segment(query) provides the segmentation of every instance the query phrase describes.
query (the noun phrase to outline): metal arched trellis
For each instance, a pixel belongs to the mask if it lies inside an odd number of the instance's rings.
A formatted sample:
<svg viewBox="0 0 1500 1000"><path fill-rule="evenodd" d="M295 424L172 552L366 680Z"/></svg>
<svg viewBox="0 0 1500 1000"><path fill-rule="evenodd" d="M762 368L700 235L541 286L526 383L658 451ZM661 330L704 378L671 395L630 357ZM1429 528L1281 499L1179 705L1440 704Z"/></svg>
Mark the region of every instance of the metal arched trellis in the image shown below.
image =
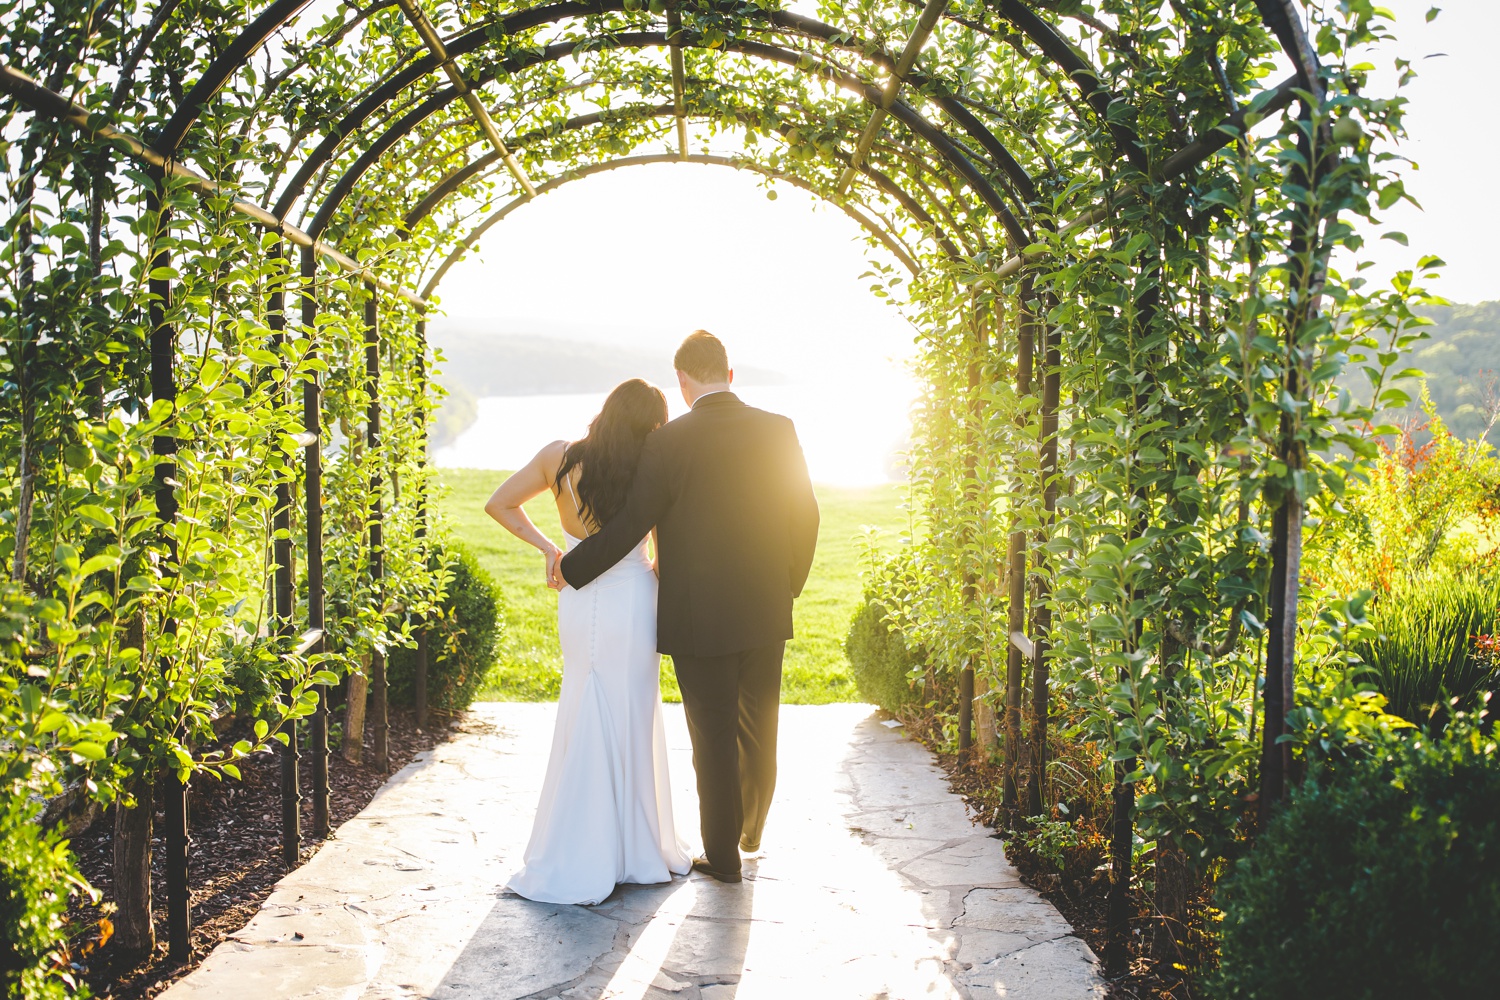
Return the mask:
<svg viewBox="0 0 1500 1000"><path fill-rule="evenodd" d="M1327 173L1328 81L1292 0L1225 0L1194 5L1213 28L1200 68L1175 55L1197 40L1171 10L1151 15L1174 40L1155 55L1108 18L1020 0L891 2L832 18L712 1L493 3L462 9L404 0L345 11L307 27L309 0L276 0L260 10L227 5L210 27L190 12L125 4L118 38L109 24L49 25L48 45L78 50L71 62L19 45L0 67L0 92L78 147L17 170L61 193L75 159L97 220L88 242L98 260L110 203L155 223L144 254L149 396L139 409L180 404L186 333L201 317L178 307L179 294L210 254L173 249L173 225L193 220L258 267L259 285L215 292L264 323L270 356L256 355L268 408L298 417L296 466L273 484L267 594L280 654L298 661L338 656L325 557L327 500L354 460L332 451L327 392L363 402L358 481L367 494L359 586L381 609L375 629L411 627L415 641L417 718L425 722L430 635L423 615L407 615L392 543L428 552L426 322L448 270L520 206L573 181L620 168L672 162L729 167L800 187L840 208L914 279L953 290L943 307L963 316L932 338L962 363L965 423L962 502L981 508L980 439L990 389L1011 407L1005 433L1030 443L1035 463L1009 479L1004 552L992 560L1005 594L1003 699L978 691L971 656L958 672L957 743L968 754L975 738L974 703L1003 705L1008 804L1037 815L1046 805L1050 668L1070 628L1058 579L1064 397L1097 391L1084 375L1069 383L1069 318L1087 311L1067 297L1090 280L1081 259L1109 255L1123 292L1089 322L1141 324L1181 306L1203 324L1215 262L1195 265L1193 302L1165 276L1264 183L1252 130L1290 135L1288 187L1314 190ZM1288 399L1264 462L1272 508L1266 594L1268 648L1259 776L1262 808L1281 798L1293 756L1282 738L1293 697L1303 494L1309 447L1298 421L1314 382L1301 334L1316 317L1327 250L1317 237L1340 207L1306 206L1285 211L1287 270L1309 272L1301 298L1287 297L1284 370L1274 374ZM187 784L168 767L169 946L175 959L189 954ZM155 436L154 501L168 574L182 571L193 556L178 549L183 437L164 422ZM1122 961L1135 800L1134 756L1115 762L1113 965ZM314 837L329 834L328 678L317 684L308 735ZM282 754L282 858L292 866L301 851L299 745L294 727ZM377 766L385 767L386 656L383 640L368 655ZM413 381L392 395L391 332L410 325L416 343ZM988 568L968 564L960 584L967 605L984 600ZM1280 56L1294 68L1291 78L1267 88L1253 60ZM14 255L30 283L41 239L25 228ZM394 448L409 448L417 486L400 498ZM1121 528L1124 549L1149 536L1144 515ZM1146 375L1133 378L1125 408L1147 403ZM1128 659L1140 652L1140 621L1118 640ZM1149 349L1174 360L1193 345L1162 340ZM102 99L90 89L102 78L133 99ZM1184 459L1176 479L1193 483L1205 464ZM392 408L414 414L415 445ZM1155 243L1130 239L1131 227L1163 236ZM1125 464L1158 449L1130 446ZM948 322L934 304L928 321L936 330ZM1030 737L1021 737L1028 682Z"/></svg>

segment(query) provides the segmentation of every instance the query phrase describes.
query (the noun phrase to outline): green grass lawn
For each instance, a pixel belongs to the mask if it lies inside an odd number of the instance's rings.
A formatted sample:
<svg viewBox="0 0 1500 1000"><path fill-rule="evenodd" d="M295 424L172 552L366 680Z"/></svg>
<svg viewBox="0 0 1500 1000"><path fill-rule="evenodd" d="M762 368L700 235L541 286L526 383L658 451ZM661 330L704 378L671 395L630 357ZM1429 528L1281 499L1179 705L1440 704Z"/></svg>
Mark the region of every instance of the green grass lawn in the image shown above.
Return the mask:
<svg viewBox="0 0 1500 1000"><path fill-rule="evenodd" d="M783 700L794 705L858 700L841 646L848 626L860 600L864 526L878 527L887 549L907 525L900 488L894 485L855 489L817 488L822 515L819 545L811 576L794 612L797 637L788 646L783 679ZM502 594L505 628L498 660L478 697L489 700L550 700L557 696L561 667L555 625L556 597L544 584L541 558L536 551L513 537L483 513L483 504L507 474L493 471L444 469L438 475L446 490L440 504L456 538L471 550L496 581ZM542 496L526 507L531 517L551 538L562 542L558 518L550 497ZM670 665L663 663L662 694L670 701L679 697Z"/></svg>

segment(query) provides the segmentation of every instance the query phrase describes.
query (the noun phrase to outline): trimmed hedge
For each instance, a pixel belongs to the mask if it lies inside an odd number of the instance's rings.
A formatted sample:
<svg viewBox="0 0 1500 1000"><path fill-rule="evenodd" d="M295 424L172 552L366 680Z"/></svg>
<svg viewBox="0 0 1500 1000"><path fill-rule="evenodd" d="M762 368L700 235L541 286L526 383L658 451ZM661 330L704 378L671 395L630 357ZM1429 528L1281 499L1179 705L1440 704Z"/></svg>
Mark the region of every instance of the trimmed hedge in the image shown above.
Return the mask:
<svg viewBox="0 0 1500 1000"><path fill-rule="evenodd" d="M1282 1000L1358 1000L1391 997L1462 997L1491 995L1500 979L1500 766L1495 742L1469 727L1456 725L1447 737L1436 741L1417 734L1377 757L1324 769L1308 779L1218 891L1218 903L1224 914L1215 996L1228 1000L1259 998Z"/></svg>
<svg viewBox="0 0 1500 1000"><path fill-rule="evenodd" d="M901 634L889 628L885 621L888 611L877 596L867 594L865 603L854 616L844 644L844 648L856 686L862 698L892 713L918 702L921 694L909 678L919 661L908 648Z"/></svg>
<svg viewBox="0 0 1500 1000"><path fill-rule="evenodd" d="M499 606L500 594L491 576L481 567L473 554L460 544L450 541L439 557L449 561L452 575L441 603L442 617L431 623L428 677L428 699L430 708L441 713L455 713L467 709L495 661L503 625ZM388 661L389 700L393 703L409 705L414 703L416 650L411 646L391 650Z"/></svg>

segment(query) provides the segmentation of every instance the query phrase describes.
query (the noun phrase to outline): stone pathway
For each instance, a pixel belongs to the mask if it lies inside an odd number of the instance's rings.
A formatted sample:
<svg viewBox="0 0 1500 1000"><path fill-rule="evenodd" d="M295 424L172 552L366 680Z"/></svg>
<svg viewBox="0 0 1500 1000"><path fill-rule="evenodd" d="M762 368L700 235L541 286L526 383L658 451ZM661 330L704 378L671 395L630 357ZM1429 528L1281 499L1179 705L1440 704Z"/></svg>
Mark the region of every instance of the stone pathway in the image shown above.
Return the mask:
<svg viewBox="0 0 1500 1000"><path fill-rule="evenodd" d="M973 825L926 750L880 724L865 705L789 706L782 711L779 784L762 855L746 864L747 881L730 887L696 875L659 886L624 887L595 908L537 904L499 889L520 862L542 778L554 717L552 705L481 704L453 740L417 757L304 866L283 880L252 922L164 995L169 1000L292 1000L298 998L485 1000L540 998L727 1000L839 1000L994 997L1042 1000L1102 997L1094 956L1049 903L1024 886L985 827ZM697 828L689 745L679 705L666 708L678 827L692 835Z"/></svg>

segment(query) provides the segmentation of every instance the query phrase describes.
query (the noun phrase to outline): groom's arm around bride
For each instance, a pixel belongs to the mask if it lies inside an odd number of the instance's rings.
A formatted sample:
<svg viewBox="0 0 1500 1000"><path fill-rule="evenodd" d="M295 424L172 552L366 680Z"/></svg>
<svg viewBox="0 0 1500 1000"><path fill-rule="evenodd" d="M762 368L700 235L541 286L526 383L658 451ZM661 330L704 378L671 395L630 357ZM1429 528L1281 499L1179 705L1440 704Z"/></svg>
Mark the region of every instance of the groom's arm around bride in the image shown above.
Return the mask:
<svg viewBox="0 0 1500 1000"><path fill-rule="evenodd" d="M744 405L728 388L728 377L690 398L691 411L654 432L646 440L626 505L603 529L574 548L560 563L562 580L576 588L586 586L642 542L653 527L657 527L661 584L658 643L663 653L724 654L791 638L792 599L800 594L811 569L820 515L794 425L788 418Z"/></svg>
<svg viewBox="0 0 1500 1000"><path fill-rule="evenodd" d="M692 410L648 436L624 511L560 560L559 574L571 587L583 588L632 550L655 526L659 552L658 649L674 658L694 747L707 866L715 876L739 877L739 847L757 850L775 776L776 717L784 642L792 636L792 603L809 577L820 517L801 449L791 420L745 405L729 390L732 379L723 345L701 330L683 343L674 359L683 393Z"/></svg>

